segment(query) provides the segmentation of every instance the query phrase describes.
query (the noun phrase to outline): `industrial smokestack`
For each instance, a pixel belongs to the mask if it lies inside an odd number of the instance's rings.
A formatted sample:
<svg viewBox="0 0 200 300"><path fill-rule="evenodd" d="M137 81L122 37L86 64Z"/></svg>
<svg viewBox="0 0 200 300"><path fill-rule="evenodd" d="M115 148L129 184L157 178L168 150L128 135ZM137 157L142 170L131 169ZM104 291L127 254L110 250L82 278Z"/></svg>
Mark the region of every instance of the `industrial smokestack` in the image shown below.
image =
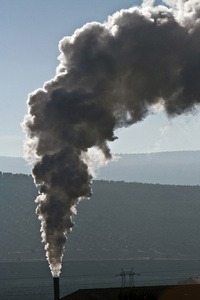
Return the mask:
<svg viewBox="0 0 200 300"><path fill-rule="evenodd" d="M59 277L53 277L54 292L54 300L59 300L60 299L59 284Z"/></svg>

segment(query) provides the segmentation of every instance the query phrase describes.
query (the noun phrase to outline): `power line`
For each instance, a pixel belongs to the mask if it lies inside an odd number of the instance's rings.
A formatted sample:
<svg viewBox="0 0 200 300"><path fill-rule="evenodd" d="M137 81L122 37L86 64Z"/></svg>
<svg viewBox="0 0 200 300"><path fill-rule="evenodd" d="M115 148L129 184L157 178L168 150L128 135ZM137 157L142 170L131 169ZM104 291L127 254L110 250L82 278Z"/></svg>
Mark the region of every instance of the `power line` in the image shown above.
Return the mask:
<svg viewBox="0 0 200 300"><path fill-rule="evenodd" d="M179 269L171 270L151 271L147 271L141 272L141 275L146 274L155 274L166 273L183 272L200 271L199 267L198 269ZM114 276L114 274L108 273L104 273L102 274L88 274L70 275L63 275L60 277L61 279L66 278L86 277L93 277L110 276ZM51 277L43 276L40 276L36 277L14 277L0 278L0 281L9 280L24 280L41 279L47 279L51 280L53 278Z"/></svg>
<svg viewBox="0 0 200 300"><path fill-rule="evenodd" d="M69 283L68 282L67 287L80 286L84 286L88 285L92 286L97 285L110 285L117 284L119 283L109 282L93 282L89 281L91 282L75 283ZM44 288L42 289L49 288L53 288L51 284L51 286L42 285L44 286L32 286L14 287L10 288L10 287L5 288L7 287L0 288L0 290L13 289L25 289ZM148 282L165 282L173 279L174 280L181 280L186 278L176 277L172 277L174 278L168 277L170 278L156 279L148 279ZM137 283L141 283L147 281L144 279L145 280L140 279L142 280L137 280ZM60 286L64 288L65 286L65 284L61 284Z"/></svg>
<svg viewBox="0 0 200 300"><path fill-rule="evenodd" d="M155 273L165 273L180 272L184 272L189 271L187 272L192 271L200 271L200 268L196 269L181 269L169 270L155 271L150 271L142 272L142 274L143 274L152 273L150 274Z"/></svg>

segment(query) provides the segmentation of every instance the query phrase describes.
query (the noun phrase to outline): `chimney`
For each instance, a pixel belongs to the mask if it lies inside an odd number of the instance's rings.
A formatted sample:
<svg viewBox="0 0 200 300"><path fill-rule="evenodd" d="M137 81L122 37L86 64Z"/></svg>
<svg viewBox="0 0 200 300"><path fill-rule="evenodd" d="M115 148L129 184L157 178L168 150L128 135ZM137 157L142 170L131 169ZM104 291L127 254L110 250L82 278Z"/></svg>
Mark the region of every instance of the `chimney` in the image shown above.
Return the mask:
<svg viewBox="0 0 200 300"><path fill-rule="evenodd" d="M54 300L59 300L60 299L59 286L59 277L53 277L54 289Z"/></svg>

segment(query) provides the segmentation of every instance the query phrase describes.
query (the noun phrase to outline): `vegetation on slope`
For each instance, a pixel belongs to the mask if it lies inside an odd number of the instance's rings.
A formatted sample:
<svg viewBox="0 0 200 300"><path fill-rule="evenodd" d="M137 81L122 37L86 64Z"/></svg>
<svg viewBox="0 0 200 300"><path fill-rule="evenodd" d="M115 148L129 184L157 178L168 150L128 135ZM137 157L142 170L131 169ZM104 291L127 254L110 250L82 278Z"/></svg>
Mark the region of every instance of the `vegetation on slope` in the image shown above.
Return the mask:
<svg viewBox="0 0 200 300"><path fill-rule="evenodd" d="M199 258L200 241L198 237L200 230L199 214L200 208L200 186L180 186L160 185L106 181L93 181L93 197L89 200L82 200L77 207L78 214L74 217L75 225L72 232L69 236L66 245L66 251L64 259L120 259L143 258L166 258L195 259ZM1 226L0 245L0 261L6 260L45 259L45 255L40 236L40 222L35 214L37 190L31 176L19 174L0 173L0 222Z"/></svg>

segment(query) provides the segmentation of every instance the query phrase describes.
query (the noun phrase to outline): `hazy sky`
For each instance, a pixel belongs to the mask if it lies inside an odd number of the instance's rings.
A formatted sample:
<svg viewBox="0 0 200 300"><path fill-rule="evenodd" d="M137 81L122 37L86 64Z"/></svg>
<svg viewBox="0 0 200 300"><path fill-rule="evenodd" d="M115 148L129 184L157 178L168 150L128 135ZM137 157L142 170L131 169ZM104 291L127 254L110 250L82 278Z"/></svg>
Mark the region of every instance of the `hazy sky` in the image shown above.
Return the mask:
<svg viewBox="0 0 200 300"><path fill-rule="evenodd" d="M0 0L0 33L1 37L0 58L0 79L1 83L0 96L0 106L1 104L0 117L1 122L0 131L0 156L23 156L23 141L25 137L20 125L27 110L26 102L28 94L40 87L42 87L44 82L49 80L54 77L56 68L58 64L57 58L59 54L58 43L65 35L72 35L75 30L83 25L87 22L95 21L102 22L106 20L108 15L112 14L118 10L141 4L141 1L133 0L53 0ZM200 150L200 140L199 136L200 120L200 114L183 116L169 120L162 111L147 117L144 121L137 124L128 129L124 129L115 134L120 138L114 142L110 146L114 153L141 153L163 151L190 150ZM156 1L157 4L162 1Z"/></svg>

